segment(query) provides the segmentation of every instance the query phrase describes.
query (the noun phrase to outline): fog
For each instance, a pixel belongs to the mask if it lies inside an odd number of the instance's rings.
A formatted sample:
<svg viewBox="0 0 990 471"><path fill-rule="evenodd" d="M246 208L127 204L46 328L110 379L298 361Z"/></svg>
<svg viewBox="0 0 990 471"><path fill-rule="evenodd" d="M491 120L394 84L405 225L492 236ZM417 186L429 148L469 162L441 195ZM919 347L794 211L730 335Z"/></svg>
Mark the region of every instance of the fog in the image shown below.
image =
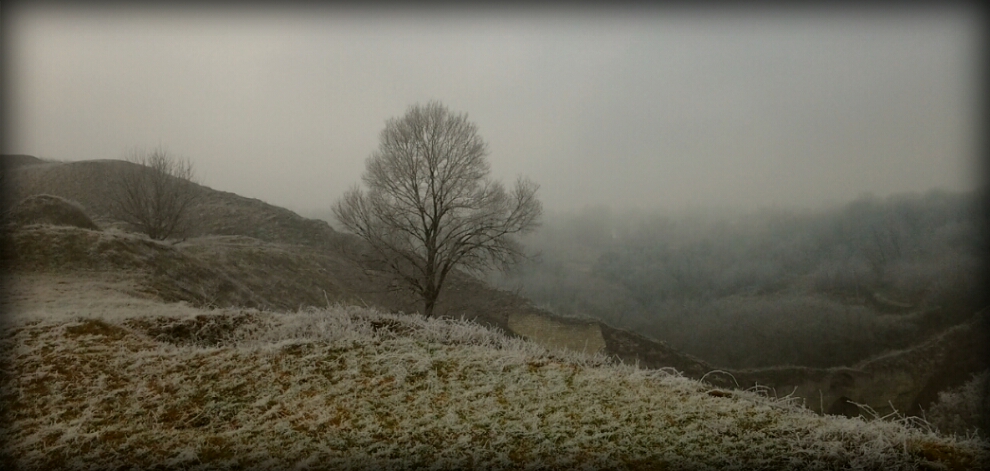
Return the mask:
<svg viewBox="0 0 990 471"><path fill-rule="evenodd" d="M194 161L200 183L313 215L325 210L360 177L387 119L402 115L410 105L436 99L475 122L489 145L493 175L506 180L522 174L541 184L540 197L549 210L578 209L589 205L642 209L808 207L847 202L867 192L880 196L936 188L953 191L978 188L977 139L981 94L982 11L966 7L850 10L828 9L703 10L634 8L558 10L480 8L414 10L183 7L169 8L30 7L5 5L3 13L4 124L3 151L68 161L124 157L130 149L162 146Z"/></svg>

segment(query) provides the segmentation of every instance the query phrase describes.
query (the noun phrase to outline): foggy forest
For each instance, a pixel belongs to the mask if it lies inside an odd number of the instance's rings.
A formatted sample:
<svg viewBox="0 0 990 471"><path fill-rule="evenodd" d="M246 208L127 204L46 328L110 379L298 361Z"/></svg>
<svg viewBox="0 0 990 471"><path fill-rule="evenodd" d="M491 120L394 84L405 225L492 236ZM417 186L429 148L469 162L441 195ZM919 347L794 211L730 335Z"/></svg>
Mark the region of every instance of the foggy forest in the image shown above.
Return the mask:
<svg viewBox="0 0 990 471"><path fill-rule="evenodd" d="M591 317L645 334L721 366L735 368L761 367L784 364L820 367L847 365L887 350L903 348L985 307L986 213L978 193L952 193L934 190L924 193L907 193L881 198L867 194L836 208L802 211L770 208L746 213L696 210L673 214L613 210L603 207L548 214L540 231L526 240L536 256L506 275L493 277L493 282L506 289L515 290L561 315Z"/></svg>

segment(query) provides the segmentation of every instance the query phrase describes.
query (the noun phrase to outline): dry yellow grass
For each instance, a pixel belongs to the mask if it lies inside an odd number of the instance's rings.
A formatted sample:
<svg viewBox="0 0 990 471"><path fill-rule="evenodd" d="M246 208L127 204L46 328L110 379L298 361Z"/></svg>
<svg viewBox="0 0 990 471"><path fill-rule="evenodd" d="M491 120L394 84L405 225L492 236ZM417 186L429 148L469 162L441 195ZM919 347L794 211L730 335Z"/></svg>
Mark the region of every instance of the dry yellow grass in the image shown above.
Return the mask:
<svg viewBox="0 0 990 471"><path fill-rule="evenodd" d="M5 361L1 388L3 468L34 469L135 468L199 469L413 469L863 469L978 469L990 464L990 452L985 441L940 436L903 420L871 421L817 415L792 402L743 391L720 394L704 384L669 372L636 369L602 357L549 351L533 343L509 338L471 323L386 314L363 308L345 307L289 313L236 310L209 311L133 297L128 277L79 279L36 275L7 281L4 309L16 314L4 320L0 354Z"/></svg>

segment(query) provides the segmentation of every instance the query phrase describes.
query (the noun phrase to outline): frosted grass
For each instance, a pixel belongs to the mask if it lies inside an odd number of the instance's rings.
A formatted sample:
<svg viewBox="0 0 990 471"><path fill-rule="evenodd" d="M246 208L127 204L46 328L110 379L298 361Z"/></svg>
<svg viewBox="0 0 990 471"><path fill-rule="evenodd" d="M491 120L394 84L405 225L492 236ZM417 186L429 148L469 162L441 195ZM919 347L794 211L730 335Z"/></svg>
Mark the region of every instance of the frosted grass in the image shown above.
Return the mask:
<svg viewBox="0 0 990 471"><path fill-rule="evenodd" d="M27 469L68 469L164 466L182 469L615 469L978 469L990 464L987 443L973 438L940 436L916 422L895 418L872 421L817 415L787 399L772 398L758 391L723 391L665 370L646 370L618 363L606 357L551 350L520 338L511 338L468 321L432 319L345 306L291 313L234 310L156 309L143 305L131 311L7 323L0 344L3 359L3 465Z"/></svg>

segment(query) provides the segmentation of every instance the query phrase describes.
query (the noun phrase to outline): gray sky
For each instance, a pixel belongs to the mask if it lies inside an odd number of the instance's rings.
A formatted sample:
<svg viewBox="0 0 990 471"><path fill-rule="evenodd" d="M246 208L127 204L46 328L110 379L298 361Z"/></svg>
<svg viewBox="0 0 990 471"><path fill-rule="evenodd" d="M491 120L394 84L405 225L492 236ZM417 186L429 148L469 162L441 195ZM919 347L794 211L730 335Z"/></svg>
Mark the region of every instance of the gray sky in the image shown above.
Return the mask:
<svg viewBox="0 0 990 471"><path fill-rule="evenodd" d="M121 158L132 148L161 146L193 160L201 183L306 213L326 208L359 179L387 118L401 116L410 105L438 99L456 112L466 112L488 142L493 174L507 182L521 173L541 184L540 197L550 209L571 209L589 205L644 208L806 206L849 201L867 191L882 196L893 192L973 189L980 184L975 158L979 93L977 59L982 25L976 11L963 9L841 11L630 9L565 10L479 9L413 15L408 11L285 8L265 10L191 8L116 10L18 7L4 10L4 105L7 111L3 151L61 160Z"/></svg>

